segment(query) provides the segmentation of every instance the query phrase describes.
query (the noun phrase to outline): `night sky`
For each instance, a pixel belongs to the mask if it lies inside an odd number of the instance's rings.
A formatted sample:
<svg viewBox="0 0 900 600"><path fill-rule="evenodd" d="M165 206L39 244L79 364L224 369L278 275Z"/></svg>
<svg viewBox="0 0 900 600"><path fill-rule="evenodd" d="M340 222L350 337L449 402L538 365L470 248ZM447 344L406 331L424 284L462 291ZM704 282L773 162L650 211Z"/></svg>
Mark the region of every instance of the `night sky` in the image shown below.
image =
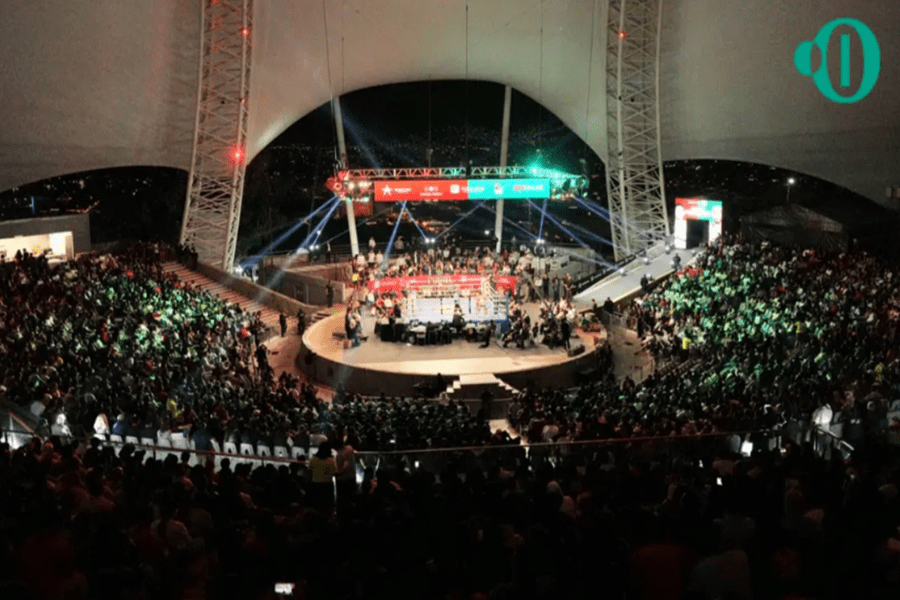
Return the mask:
<svg viewBox="0 0 900 600"><path fill-rule="evenodd" d="M346 95L341 99L351 168L427 166L431 147L431 166L499 165L503 85L482 82L440 81L381 86ZM94 243L126 239L162 238L174 242L179 234L187 177L185 172L176 169L132 167L69 175L24 186L0 194L0 218L7 219L77 210L91 210ZM242 214L238 257L256 252L331 196L323 183L334 174L338 144L328 103L291 126L248 164ZM787 178L797 179L789 194L797 202L812 202L821 197L859 204L869 201L828 182L766 165L714 160L672 161L664 165L667 199L671 207L676 197L703 197L725 201L726 228L737 224L740 215L783 203L788 193ZM541 165L591 177L591 196L606 205L604 165L580 138L536 102L514 90L510 126L510 165L528 165L540 160ZM574 223L609 238L609 224L571 204L551 203L551 213L564 223ZM415 218L448 221L468 207L446 202L455 206L411 205ZM506 202L508 216L525 228L537 231L540 214L521 203ZM476 238L493 226L493 215L482 210L460 226L467 236ZM334 220L326 226L324 235L338 244L347 242L345 221ZM369 223L360 238L387 236L385 227ZM303 229L278 248L286 251L297 246L306 233ZM547 224L544 236L571 242L568 235ZM400 228L403 236L418 235L415 229Z"/></svg>

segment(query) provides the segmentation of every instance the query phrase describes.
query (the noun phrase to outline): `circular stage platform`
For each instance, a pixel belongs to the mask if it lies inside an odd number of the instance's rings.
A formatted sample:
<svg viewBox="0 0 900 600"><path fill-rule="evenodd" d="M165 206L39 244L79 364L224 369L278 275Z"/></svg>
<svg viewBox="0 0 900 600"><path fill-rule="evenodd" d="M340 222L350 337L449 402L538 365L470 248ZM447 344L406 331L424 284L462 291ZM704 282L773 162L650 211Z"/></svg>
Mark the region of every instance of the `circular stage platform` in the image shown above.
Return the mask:
<svg viewBox="0 0 900 600"><path fill-rule="evenodd" d="M366 395L411 396L416 394L417 386L432 384L440 373L449 385L451 399L478 399L485 389L490 389L496 398L508 398L517 390L527 387L575 386L597 363L596 350L606 342L606 332L586 333L576 329L571 340L572 353L562 349L551 349L543 345L522 349L510 345L507 349L494 339L486 349L481 344L457 338L448 344L414 345L403 342L385 342L374 335L375 318L363 317L362 331L369 339L356 348L344 348L344 313L338 313L309 326L303 337L303 345L316 356L311 365L300 365L312 378L334 388L342 386L349 391Z"/></svg>

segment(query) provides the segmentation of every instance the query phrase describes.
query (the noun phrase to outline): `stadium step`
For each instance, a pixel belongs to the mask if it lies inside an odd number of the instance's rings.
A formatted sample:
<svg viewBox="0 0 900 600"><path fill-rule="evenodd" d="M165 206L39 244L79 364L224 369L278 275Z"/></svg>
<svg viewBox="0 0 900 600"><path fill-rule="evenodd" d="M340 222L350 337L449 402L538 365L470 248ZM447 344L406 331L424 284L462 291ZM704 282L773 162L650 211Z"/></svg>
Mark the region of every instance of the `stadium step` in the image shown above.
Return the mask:
<svg viewBox="0 0 900 600"><path fill-rule="evenodd" d="M450 399L471 401L480 399L485 391L491 391L495 400L512 398L518 390L502 381L492 374L485 373L483 374L463 374L447 388L446 393Z"/></svg>
<svg viewBox="0 0 900 600"><path fill-rule="evenodd" d="M274 330L279 330L279 313L207 277L190 269L177 262L171 261L163 264L163 272L176 276L181 282L189 283L199 289L210 293L226 302L237 305L243 310L251 314L261 313L261 319L266 326Z"/></svg>

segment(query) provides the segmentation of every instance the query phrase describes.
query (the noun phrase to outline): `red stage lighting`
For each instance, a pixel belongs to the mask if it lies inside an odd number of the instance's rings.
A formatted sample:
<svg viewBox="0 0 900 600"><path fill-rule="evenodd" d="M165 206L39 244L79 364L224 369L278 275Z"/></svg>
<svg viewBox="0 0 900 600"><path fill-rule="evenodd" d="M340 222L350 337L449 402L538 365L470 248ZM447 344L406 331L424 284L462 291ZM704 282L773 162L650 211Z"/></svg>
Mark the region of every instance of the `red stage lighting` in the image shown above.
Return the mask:
<svg viewBox="0 0 900 600"><path fill-rule="evenodd" d="M628 36L627 35L625 31L620 31L619 33L619 37L620 39L624 39Z"/></svg>
<svg viewBox="0 0 900 600"><path fill-rule="evenodd" d="M238 163L242 162L244 160L245 156L244 152L242 148L237 148L233 151L232 156L233 160Z"/></svg>
<svg viewBox="0 0 900 600"><path fill-rule="evenodd" d="M243 27L245 28L242 28L241 32L244 37L248 36L250 31L249 28Z"/></svg>

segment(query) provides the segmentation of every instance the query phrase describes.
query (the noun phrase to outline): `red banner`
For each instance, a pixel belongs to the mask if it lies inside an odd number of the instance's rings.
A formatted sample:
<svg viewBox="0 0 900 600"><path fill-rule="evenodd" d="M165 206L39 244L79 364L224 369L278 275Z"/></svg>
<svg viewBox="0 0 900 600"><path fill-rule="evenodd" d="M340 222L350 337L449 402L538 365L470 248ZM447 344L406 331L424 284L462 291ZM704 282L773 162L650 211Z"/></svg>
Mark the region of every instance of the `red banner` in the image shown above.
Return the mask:
<svg viewBox="0 0 900 600"><path fill-rule="evenodd" d="M479 275L459 274L457 275L429 276L420 276L378 279L368 282L368 288L377 293L383 293L403 291L410 292L415 292L423 288L450 284L455 286L461 290L470 291L480 290L483 281L492 277L488 275ZM496 276L498 291L514 293L517 280L516 276Z"/></svg>
<svg viewBox="0 0 900 600"><path fill-rule="evenodd" d="M464 200L468 199L466 180L410 180L408 181L379 181L374 184L375 193L374 198L376 202L419 201L432 200Z"/></svg>

